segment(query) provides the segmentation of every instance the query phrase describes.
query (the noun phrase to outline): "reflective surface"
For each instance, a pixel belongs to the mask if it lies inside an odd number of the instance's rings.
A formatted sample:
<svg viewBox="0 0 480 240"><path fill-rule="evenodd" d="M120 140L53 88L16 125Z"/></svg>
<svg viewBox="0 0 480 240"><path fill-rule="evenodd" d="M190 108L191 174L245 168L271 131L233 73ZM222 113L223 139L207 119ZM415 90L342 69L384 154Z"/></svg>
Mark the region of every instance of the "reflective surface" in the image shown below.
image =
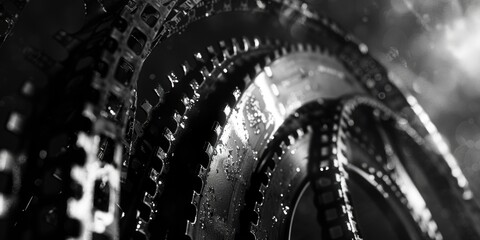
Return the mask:
<svg viewBox="0 0 480 240"><path fill-rule="evenodd" d="M0 89L0 117L5 120L5 134L0 140L4 165L0 170L9 186L0 193L0 220L11 220L5 208L18 199L14 217L15 233L30 238L38 234L61 239L66 236L85 240L105 234L114 239L285 239L303 237L298 224L310 218L304 211L305 184L313 188L321 239L399 238L422 239L467 239L478 235L480 213L466 181L436 129L413 97L396 88L397 83L413 91L442 128L473 185L474 193L479 189L477 182L477 119L467 117L478 112L477 70L479 23L476 4L463 2L375 1L315 1L310 4L323 15L312 14L304 3L285 1L147 1L120 2L85 1L68 4L52 2L44 6L63 6L66 22L45 10L45 28L37 28L38 4L25 9L25 22L20 22L0 52L0 70L5 87ZM54 37L64 48L45 43L52 30L62 27L75 30L83 20L82 6L90 23L74 36L60 30ZM20 89L21 98L9 97L14 88ZM361 93L370 97L345 98L353 93ZM0 233L5 233L9 223L0 222ZM20 52L43 73L26 63ZM48 86L37 95L34 89L39 86ZM379 218L385 224L376 232ZM346 26L346 34L335 23ZM13 168L9 163L12 158L16 159ZM66 61L57 61L67 55Z"/></svg>

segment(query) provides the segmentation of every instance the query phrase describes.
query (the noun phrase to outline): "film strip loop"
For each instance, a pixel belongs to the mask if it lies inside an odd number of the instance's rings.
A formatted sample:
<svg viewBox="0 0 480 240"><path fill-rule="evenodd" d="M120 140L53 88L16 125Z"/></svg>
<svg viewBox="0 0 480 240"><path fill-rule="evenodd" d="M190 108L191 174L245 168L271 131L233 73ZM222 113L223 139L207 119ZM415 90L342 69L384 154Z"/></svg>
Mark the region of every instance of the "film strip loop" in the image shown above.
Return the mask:
<svg viewBox="0 0 480 240"><path fill-rule="evenodd" d="M179 162L171 163L174 153L179 150L177 145L183 141L192 130L191 126L201 114L197 105L204 104L204 95L212 95L211 87L224 81L224 75L236 73L229 65L235 61L249 61L249 59L261 59L278 47L279 43L266 40L242 38L242 39L232 39L228 44L222 40L218 45L219 50L211 46L206 48L207 55L199 53L194 55L195 61L193 65L186 62L182 67L183 73L172 73L167 76L171 84L169 91L162 90L166 87L160 84L156 91L164 93L161 100L153 107L148 103L143 104L143 110L147 112L149 119L144 125L143 133L137 140L137 151L131 159L130 178L126 181L137 181L133 174L139 175L139 180L142 175L134 172L148 172L150 168L150 178L156 186L155 189L162 189L167 180L172 163L177 169ZM137 220L139 223L136 231L144 235L148 240L149 236L148 223L155 218L156 207L163 191L156 190L154 196L148 188L140 191L145 191L143 202L138 207L141 213ZM148 148L139 148L144 141L150 144L157 154L149 154L157 159L146 161L143 155L148 155L143 152ZM216 134L219 130L221 119L216 119L212 129ZM136 167L135 161L147 162L143 171ZM189 165L207 164L198 159ZM237 80L227 79L233 85L239 84ZM211 135L207 134L202 138L209 139ZM161 168L154 162L161 162ZM148 208L142 207L144 203Z"/></svg>
<svg viewBox="0 0 480 240"><path fill-rule="evenodd" d="M259 180L254 181L250 187L250 191L261 194L257 197L254 197L253 209L251 210L248 202L246 211L252 211L254 213L251 219L248 236L253 239L278 238L282 239L288 237L281 235L289 232L285 230L292 219L296 194L306 181L307 177L308 147L311 139L312 129L312 119L316 119L325 114L325 109L321 108L322 101L313 101L304 105L291 114L277 130L269 141L266 149L259 161L257 168L252 177ZM278 231L268 231L272 228L279 229Z"/></svg>
<svg viewBox="0 0 480 240"><path fill-rule="evenodd" d="M315 202L319 210L318 215L319 221L328 228L323 234L329 239L361 239L354 214L348 183L349 175L347 169L355 165L352 161L350 151L346 146L348 128L355 124L351 117L357 112L362 112L362 116L373 115L385 126L393 126L396 135L406 136L403 143L411 146L416 144L416 149L424 149L428 160L419 160L406 158L400 153L390 154L387 158L403 158L396 162L395 173L372 169L368 171L376 172L378 176L382 176L384 182L389 183L388 187L389 191L404 200L400 200L418 225L425 236L430 239L443 239L436 224L433 222L432 215L428 210L431 199L423 189L417 189L416 184L409 180L408 173L404 168L404 164L409 164L408 161L419 161L421 166L425 161L435 165L436 174L432 175L432 179L441 175L444 181L448 181L448 184L435 186L435 181L429 183L438 190L449 188L449 199L455 198L459 205L451 214L458 214L458 211L468 211L468 209L475 208L475 204L464 199L454 177L448 174L448 165L443 158L439 157L438 153L432 152L426 148L422 139L404 120L398 117L390 110L379 103L365 97L356 97L332 104L337 107L336 113L332 113L333 119L339 119L328 123L320 123L314 129L316 133L312 141L310 169L312 178L311 182L316 192ZM443 230L447 232L453 231L462 236L474 236L474 228L466 226L475 224L475 219L465 219L466 213L457 216L464 222L455 226L455 230ZM408 205L415 202L416 206L422 197L427 197L427 202L415 207ZM440 201L447 196L437 196ZM396 141L394 145L403 144ZM443 202L445 208L449 203ZM437 218L438 221L446 221Z"/></svg>
<svg viewBox="0 0 480 240"><path fill-rule="evenodd" d="M254 162L243 162L248 165L241 166L243 158L256 158L256 150L250 147L240 144L249 141L245 137L250 128L254 128L254 134L267 134L264 132L260 133L257 119L261 118L260 113L249 115L248 121L251 121L251 125L245 125L244 134L237 136L229 136L232 130L238 126L235 121L242 118L242 109L246 105L254 112L257 106L251 97L249 101L244 98L244 91L253 83L252 79L259 74L273 61L287 55L297 53L304 52L319 51L309 46L305 46L302 44L282 44L269 54L255 61L247 62L246 67L241 71L233 75L230 79L236 79L235 87L228 95L228 103L219 109L221 117L212 125L211 129L210 140L205 142L205 148L204 152L208 160L201 165L200 170L196 178L201 181L201 187L194 189L191 204L194 208L194 218L188 219L187 223L186 234L192 239L218 236L215 229L210 229L206 226L214 225L216 221L215 218L220 219L224 217L216 216L212 217L213 212L217 211L223 213L220 209L216 209L213 204L222 202L213 200L215 198L220 199L215 196L215 184L211 182L211 178L219 177L233 183L248 182L248 177L251 173L251 164ZM239 222L238 214L241 208L239 206L229 218L221 221L230 222ZM225 156L225 152L232 152L227 154L228 159L224 162L226 169L220 170L217 161ZM223 192L217 192L216 194L225 196L225 200L232 199L230 188ZM237 231L229 230L224 227L221 233L231 237ZM251 141L256 141L259 136L252 137ZM233 197L237 202L243 199ZM224 176L220 171L224 172ZM239 108L239 105L244 106Z"/></svg>
<svg viewBox="0 0 480 240"><path fill-rule="evenodd" d="M79 97L78 105L69 105L75 112L82 112L71 119L64 116L59 120L68 119L74 126L74 137L79 138L70 145L78 146L86 152L84 161L79 164L75 163L75 169L81 169L82 174L72 169L72 179L88 191L82 201L91 203L96 197L90 196L102 196L97 199L114 199L118 192L104 186L118 186L119 177L107 177L118 175L119 169L119 156L131 154L121 154L120 149L126 149L123 133L135 115L135 109L131 107L135 98L136 79L143 63L154 45L176 32L184 31L191 22L217 13L235 11L278 11L282 16L292 19L305 17L316 21L313 28L322 28L321 33L327 29L334 33L338 54L357 76L380 100L384 100L390 105L398 104L398 109L407 109L408 114L416 118L418 108L410 98L395 97L399 95L389 83L388 77L381 65L370 59L366 46L353 43L337 26L327 19L316 16L297 2L285 1L208 1L191 0L185 1L129 1L118 16L107 15L100 25L92 28L87 27L78 36L80 43L73 44L71 57L65 62L66 67L58 79L51 84L52 92L63 92L67 95L72 94L70 98L56 98L46 104L51 107L47 113L55 113L60 102L73 102L74 97ZM471 198L465 180L449 157L449 168L460 186L464 191L463 197L467 199ZM30 147L29 157L33 159L44 149L43 143ZM50 134L39 133L38 137L34 135L32 142L49 142L51 138ZM72 211L72 217L81 219L85 226L89 226L88 219ZM150 179L158 182L158 171L146 172ZM87 94L75 94L78 84L85 88ZM56 126L42 123L50 132L56 132ZM107 210L108 218L118 219L118 214ZM155 191L145 197L147 202L158 193ZM108 194L92 194L95 188ZM142 143L139 148L149 149L153 147ZM165 132L166 138L172 138L173 132ZM76 175L89 175L88 181ZM433 135L437 145L444 146ZM104 175L96 174L104 171L112 173ZM31 166L36 165L37 161L31 160ZM94 170L89 170L90 163L94 165ZM82 232L82 237L90 234ZM284 13L278 9L287 9ZM370 84L373 77L375 84ZM445 155L446 149L440 150ZM362 69L354 68L361 65ZM81 133L76 135L78 128ZM97 229L93 232L103 232ZM65 41L72 43L77 41Z"/></svg>
<svg viewBox="0 0 480 240"><path fill-rule="evenodd" d="M265 61L265 66L255 65L254 77L245 78L245 89L240 87L233 92L232 104L225 107L224 111L226 119L219 123L221 128L215 128L214 141L208 143L209 148L205 151L208 155L210 163L201 170L199 176L202 180L203 186L199 191L195 190L192 201L197 213L196 218L188 221L187 232L191 239L202 238L214 238L231 237L239 233L242 238L246 238L249 230L241 228L249 228L251 224L241 226L246 223L250 223L250 218L242 216L242 212L244 203L243 194L247 189L250 183L255 181L250 177L257 164L263 164L259 158L267 145L270 137L282 123L285 116L281 115L273 120L272 113L276 108L272 105L268 110L263 107L266 101L263 97L268 96L268 90L265 86L274 88L284 74L293 79L290 88L294 85L297 90L308 85L308 80L301 79L301 74L294 70L284 73L278 62L296 60L308 61L314 56L322 60L330 57L318 47L300 44L294 44L287 48L283 48ZM279 87L276 96L291 94L291 89L287 90ZM297 109L289 106L289 102L278 103L288 109L288 113ZM240 225L240 229L227 228L226 225L233 226ZM318 68L316 64L312 63L308 68ZM312 86L311 94L316 95ZM301 98L297 101L307 101ZM221 183L231 183L224 186ZM253 203L246 203L251 205L253 211ZM231 208L227 206L236 206ZM279 99L286 100L281 97Z"/></svg>

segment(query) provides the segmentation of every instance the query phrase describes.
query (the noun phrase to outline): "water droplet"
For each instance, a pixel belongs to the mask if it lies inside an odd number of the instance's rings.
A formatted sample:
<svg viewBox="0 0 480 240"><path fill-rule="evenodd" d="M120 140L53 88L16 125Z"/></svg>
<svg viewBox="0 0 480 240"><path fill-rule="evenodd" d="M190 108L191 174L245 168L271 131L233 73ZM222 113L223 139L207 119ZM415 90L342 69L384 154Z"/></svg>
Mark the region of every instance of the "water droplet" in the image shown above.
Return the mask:
<svg viewBox="0 0 480 240"><path fill-rule="evenodd" d="M283 206L282 209L283 212L286 216L288 214L290 209L289 206Z"/></svg>
<svg viewBox="0 0 480 240"><path fill-rule="evenodd" d="M375 85L375 81L373 79L369 78L366 82L366 86L369 88L373 88Z"/></svg>
<svg viewBox="0 0 480 240"><path fill-rule="evenodd" d="M56 207L54 207L50 209L45 216L45 218L46 222L52 225L57 225L59 219L58 218L58 212Z"/></svg>
<svg viewBox="0 0 480 240"><path fill-rule="evenodd" d="M47 151L43 150L42 149L39 153L39 157L42 159L45 159L47 156Z"/></svg>
<svg viewBox="0 0 480 240"><path fill-rule="evenodd" d="M390 47L388 53L389 58L391 58L388 60L392 61L398 58L400 54L399 55L399 51L398 49L394 47Z"/></svg>
<svg viewBox="0 0 480 240"><path fill-rule="evenodd" d="M379 93L378 93L377 97L381 100L385 99L385 93L381 92Z"/></svg>
<svg viewBox="0 0 480 240"><path fill-rule="evenodd" d="M257 0L256 2L258 7L261 9L265 9L266 5L264 1L260 0Z"/></svg>
<svg viewBox="0 0 480 240"><path fill-rule="evenodd" d="M354 126L355 123L354 123L353 119L348 119L347 123L348 123L349 126Z"/></svg>
<svg viewBox="0 0 480 240"><path fill-rule="evenodd" d="M246 107L247 113L247 119L249 123L249 127L254 129L254 134L258 135L261 131L260 126L266 122L267 120L263 112L263 109L261 109L260 104L254 97L250 97L247 101Z"/></svg>
<svg viewBox="0 0 480 240"><path fill-rule="evenodd" d="M368 48L366 44L361 43L359 46L359 51L360 49L361 53L366 54L368 52Z"/></svg>
<svg viewBox="0 0 480 240"><path fill-rule="evenodd" d="M241 172L241 160L240 162L241 156L239 155L239 151L237 151L237 158L233 158L234 150L232 149L228 149L228 153L227 158L223 160L223 165L227 180L232 181L240 178L239 176Z"/></svg>
<svg viewBox="0 0 480 240"><path fill-rule="evenodd" d="M256 162L258 159L258 151L254 151L252 152L253 154L253 158Z"/></svg>
<svg viewBox="0 0 480 240"><path fill-rule="evenodd" d="M235 90L233 93L233 95L236 101L238 101L239 98L241 94L241 91L240 90L237 86Z"/></svg>

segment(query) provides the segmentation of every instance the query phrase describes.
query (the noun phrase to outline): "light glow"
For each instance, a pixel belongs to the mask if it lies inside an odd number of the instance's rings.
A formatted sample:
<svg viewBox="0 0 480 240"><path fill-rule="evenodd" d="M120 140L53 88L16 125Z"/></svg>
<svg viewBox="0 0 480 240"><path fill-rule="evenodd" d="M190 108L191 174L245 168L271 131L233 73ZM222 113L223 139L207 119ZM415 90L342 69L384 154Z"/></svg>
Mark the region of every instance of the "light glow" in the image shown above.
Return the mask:
<svg viewBox="0 0 480 240"><path fill-rule="evenodd" d="M473 10L466 16L456 20L446 27L445 36L445 44L448 51L455 57L460 68L464 70L468 74L471 76L479 75L480 71L479 65L480 63L480 9Z"/></svg>

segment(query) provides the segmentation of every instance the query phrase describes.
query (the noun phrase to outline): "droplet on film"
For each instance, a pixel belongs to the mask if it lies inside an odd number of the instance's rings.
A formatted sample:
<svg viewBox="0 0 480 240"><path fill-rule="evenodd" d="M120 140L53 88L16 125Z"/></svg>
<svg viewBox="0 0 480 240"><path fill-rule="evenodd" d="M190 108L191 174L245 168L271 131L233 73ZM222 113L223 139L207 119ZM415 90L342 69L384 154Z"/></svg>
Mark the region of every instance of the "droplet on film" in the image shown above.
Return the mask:
<svg viewBox="0 0 480 240"><path fill-rule="evenodd" d="M237 87L236 87L233 93L233 95L236 101L238 101L239 97L240 99L241 92L239 88Z"/></svg>
<svg viewBox="0 0 480 240"><path fill-rule="evenodd" d="M261 133L261 129L260 127L261 125L266 123L267 119L263 112L263 109L261 109L259 101L253 97L249 97L247 101L246 107L248 124L249 127L254 129L254 134L258 135L259 134Z"/></svg>
<svg viewBox="0 0 480 240"><path fill-rule="evenodd" d="M362 43L359 45L359 48L360 52L364 54L368 53L368 48L366 44Z"/></svg>
<svg viewBox="0 0 480 240"><path fill-rule="evenodd" d="M289 206L283 206L282 209L282 211L284 215L288 215L290 209Z"/></svg>

